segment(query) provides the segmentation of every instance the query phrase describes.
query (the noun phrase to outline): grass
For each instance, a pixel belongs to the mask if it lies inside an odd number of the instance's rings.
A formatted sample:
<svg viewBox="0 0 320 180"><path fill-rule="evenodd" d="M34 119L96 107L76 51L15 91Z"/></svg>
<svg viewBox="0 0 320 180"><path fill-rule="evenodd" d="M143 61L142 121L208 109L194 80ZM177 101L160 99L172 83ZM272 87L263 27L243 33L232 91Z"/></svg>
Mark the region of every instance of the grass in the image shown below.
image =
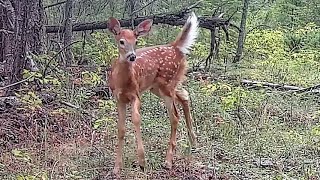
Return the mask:
<svg viewBox="0 0 320 180"><path fill-rule="evenodd" d="M200 82L189 78L186 85L192 99L191 107L198 144L195 151L190 152L184 119L181 119L178 130L177 151L175 157L173 169L169 171L162 168L169 139L170 125L167 113L164 104L156 97L148 92L142 96L142 130L147 162L146 172L141 172L137 166L135 137L132 124L128 119L123 161L122 179L320 179L320 106L318 94L297 94L269 89L259 89L239 86L238 80L244 78L303 86L311 86L320 81L318 74L320 67L313 62L302 63L278 62L278 64L268 61L242 61L236 66L227 66L227 72L215 71L215 82ZM116 139L116 112L114 100L107 100L87 95L88 89L84 87L79 88L79 83L75 85L70 81L62 83L63 93L50 89L54 93L60 94L57 100L47 104L40 104L40 108L34 108L33 100L27 99L28 104L17 109L12 108L7 112L0 114L0 179L108 179L113 178L111 173L114 163ZM59 98L80 105L87 113L64 106L58 103ZM91 83L90 77L85 83ZM71 76L76 79L77 75Z"/></svg>
<svg viewBox="0 0 320 180"><path fill-rule="evenodd" d="M124 167L122 173L123 179L184 179L188 178L198 179L202 178L239 179L306 179L319 178L320 147L319 100L317 96L307 95L294 95L277 92L270 92L253 90L242 88L246 95L235 99L239 99L231 105L225 106L224 100L237 88L228 82L215 83L219 88L214 91L203 88L207 86L196 81L190 80L187 85L192 99L192 111L198 143L197 150L190 155L184 119L180 122L174 168L172 171L166 171L162 167L169 138L170 124L163 104L153 95L148 93L143 96L142 115L143 138L146 152L147 164L146 172L142 172L136 167L135 142L132 122L127 122L126 144L124 150ZM52 179L102 179L109 177L113 166L114 154L114 149L116 142L116 119L114 115L107 114L103 115L113 120L107 121L94 131L88 126L88 134L81 135L82 129L73 129L83 127L74 124L93 122L90 120L78 119L68 116L63 121L75 131L77 135L66 137L59 143L41 142L13 148L25 153L13 153L9 151L3 153L1 157L0 175L1 179L15 179L20 176L26 179L27 175ZM51 139L55 131L47 131L47 138ZM226 84L232 89L226 90L221 88L222 84ZM54 122L59 122L56 118Z"/></svg>

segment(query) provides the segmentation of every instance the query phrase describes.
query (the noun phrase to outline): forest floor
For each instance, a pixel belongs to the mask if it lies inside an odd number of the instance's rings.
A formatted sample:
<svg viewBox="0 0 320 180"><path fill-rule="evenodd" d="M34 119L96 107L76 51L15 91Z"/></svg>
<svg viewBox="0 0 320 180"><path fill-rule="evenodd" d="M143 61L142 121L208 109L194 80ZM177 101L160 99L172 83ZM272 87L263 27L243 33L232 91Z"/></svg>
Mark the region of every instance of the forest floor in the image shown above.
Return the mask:
<svg viewBox="0 0 320 180"><path fill-rule="evenodd" d="M183 115L178 128L177 148L172 171L162 168L169 139L170 125L164 105L158 98L149 93L144 94L142 100L142 130L147 162L146 171L142 172L136 162L135 138L132 123L128 120L123 160L122 179L320 179L320 126L319 122L320 110L319 95L307 93L293 93L267 88L256 88L242 86L237 79L242 78L236 73L215 73L213 82L205 81L197 81L190 77L185 85L192 99L191 105L195 131L198 143L195 151L190 151ZM31 92L26 100L17 106L5 108L0 114L0 179L112 179L112 170L114 163L116 140L116 111L113 99L106 99L96 96L87 96L85 92L78 88L75 92L65 92L67 98L63 99L82 108L76 108L68 106L61 102L61 95L48 102L37 103L30 98L38 96L43 92L37 92L35 96Z"/></svg>

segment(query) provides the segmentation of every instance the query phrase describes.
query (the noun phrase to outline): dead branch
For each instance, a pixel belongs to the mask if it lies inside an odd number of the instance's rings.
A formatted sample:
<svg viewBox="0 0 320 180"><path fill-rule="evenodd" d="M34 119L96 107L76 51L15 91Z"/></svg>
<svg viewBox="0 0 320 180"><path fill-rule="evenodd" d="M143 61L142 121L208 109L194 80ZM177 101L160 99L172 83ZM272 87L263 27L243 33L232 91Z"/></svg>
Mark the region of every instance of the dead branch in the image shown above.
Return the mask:
<svg viewBox="0 0 320 180"><path fill-rule="evenodd" d="M297 93L310 92L320 92L320 90L316 90L316 89L320 89L320 84L317 84L317 85L306 88L303 88L299 90L294 91L292 91Z"/></svg>
<svg viewBox="0 0 320 180"><path fill-rule="evenodd" d="M0 33L3 33L7 35L8 34L14 34L14 32L12 31L7 30L3 29L0 29Z"/></svg>
<svg viewBox="0 0 320 180"><path fill-rule="evenodd" d="M300 90L301 88L296 86L284 85L274 83L266 82L255 81L247 80L241 80L241 83L245 85L248 85L256 87L268 87L280 89L289 90Z"/></svg>
<svg viewBox="0 0 320 180"><path fill-rule="evenodd" d="M52 4L45 6L44 5L44 9L45 9L53 7L66 3L68 1L65 1L67 0L63 1Z"/></svg>
<svg viewBox="0 0 320 180"><path fill-rule="evenodd" d="M201 1L200 1L190 6L179 11L174 13L170 13L154 15L147 16L135 18L133 22L135 26L136 26L144 20L147 19L153 19L153 24L165 24L175 26L180 26L184 25L187 19L187 15L189 14L192 9L197 8ZM225 19L220 17L202 16L203 17L198 17L199 21L199 27L211 30L213 30L217 27L227 25L227 26L231 25L234 27L238 27L235 25L230 23L230 19ZM107 21L99 21L101 22L79 23L73 24L72 31L81 31L92 30L107 29ZM45 27L47 33L54 33L63 32L64 28L59 25L49 25ZM131 19L121 19L119 21L122 27L131 27L132 25Z"/></svg>
<svg viewBox="0 0 320 180"><path fill-rule="evenodd" d="M8 85L3 87L0 87L0 90L3 90L10 87L15 86L22 83L27 81L33 77L32 75L27 78L22 80Z"/></svg>
<svg viewBox="0 0 320 180"><path fill-rule="evenodd" d="M60 101L60 103L67 106L78 110L79 108L80 110L80 107L65 101Z"/></svg>
<svg viewBox="0 0 320 180"><path fill-rule="evenodd" d="M58 102L62 103L61 104L77 110L84 114L88 115L92 117L94 117L90 112L78 106L68 102L62 100Z"/></svg>
<svg viewBox="0 0 320 180"><path fill-rule="evenodd" d="M313 87L304 88L296 86L286 85L279 84L267 82L254 81L248 80L241 80L241 84L246 85L253 86L257 88L264 88L268 87L273 88L280 90L285 90L293 92L300 93L307 92L320 93L320 90L315 90L320 88L320 83L319 85L311 86Z"/></svg>
<svg viewBox="0 0 320 180"><path fill-rule="evenodd" d="M162 14L164 15L159 15L140 17L134 19L134 25L136 26L144 20L147 19L153 19L153 24L165 24L175 26L180 26L185 24L186 20L185 15L177 14ZM230 23L222 18L215 17L211 17L201 16L203 17L198 17L199 21L199 27L207 29L212 30L215 28L213 27L218 27L226 25L230 25L233 27L238 27L235 25ZM81 31L92 30L107 29L107 22L105 21L100 21L102 22L81 23L77 23L72 25L72 31ZM54 33L63 32L64 30L65 29L61 26L57 25L49 25L45 27L46 29L46 33ZM122 27L131 27L131 20L127 19L121 20L123 19L119 20L119 21Z"/></svg>

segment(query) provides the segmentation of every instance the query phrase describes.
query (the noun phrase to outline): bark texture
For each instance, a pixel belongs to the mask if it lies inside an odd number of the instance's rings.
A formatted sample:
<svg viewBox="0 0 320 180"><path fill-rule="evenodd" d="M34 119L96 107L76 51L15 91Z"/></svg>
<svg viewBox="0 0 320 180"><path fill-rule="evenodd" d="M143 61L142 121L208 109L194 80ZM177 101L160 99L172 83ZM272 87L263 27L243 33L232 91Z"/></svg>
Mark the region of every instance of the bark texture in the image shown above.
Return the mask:
<svg viewBox="0 0 320 180"><path fill-rule="evenodd" d="M0 20L1 18L0 27L0 39L1 41L0 46L0 75L6 83L14 83L22 79L22 72L26 65L28 60L33 60L29 57L32 55L37 55L42 54L44 50L43 47L44 26L43 25L43 8L41 0L26 0L22 1L18 0L3 0L0 4ZM19 85L12 87L13 88L17 88ZM1 71L2 66L3 71Z"/></svg>
<svg viewBox="0 0 320 180"><path fill-rule="evenodd" d="M243 3L242 16L240 25L240 29L239 33L237 49L236 54L233 60L233 63L239 62L243 53L244 44L245 38L245 34L246 28L245 30L246 24L248 9L249 0L243 0Z"/></svg>

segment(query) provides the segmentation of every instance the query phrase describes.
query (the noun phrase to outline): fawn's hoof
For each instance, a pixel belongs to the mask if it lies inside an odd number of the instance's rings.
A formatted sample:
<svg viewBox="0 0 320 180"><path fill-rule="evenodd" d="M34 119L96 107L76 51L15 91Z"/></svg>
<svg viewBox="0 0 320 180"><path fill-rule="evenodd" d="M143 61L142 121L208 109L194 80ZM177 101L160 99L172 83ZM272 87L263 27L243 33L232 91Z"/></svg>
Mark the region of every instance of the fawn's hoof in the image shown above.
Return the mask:
<svg viewBox="0 0 320 180"><path fill-rule="evenodd" d="M145 171L145 167L141 165L139 165L139 166L142 172L143 171L144 172Z"/></svg>
<svg viewBox="0 0 320 180"><path fill-rule="evenodd" d="M117 176L118 178L120 175L120 167L114 167L113 172L113 174Z"/></svg>

